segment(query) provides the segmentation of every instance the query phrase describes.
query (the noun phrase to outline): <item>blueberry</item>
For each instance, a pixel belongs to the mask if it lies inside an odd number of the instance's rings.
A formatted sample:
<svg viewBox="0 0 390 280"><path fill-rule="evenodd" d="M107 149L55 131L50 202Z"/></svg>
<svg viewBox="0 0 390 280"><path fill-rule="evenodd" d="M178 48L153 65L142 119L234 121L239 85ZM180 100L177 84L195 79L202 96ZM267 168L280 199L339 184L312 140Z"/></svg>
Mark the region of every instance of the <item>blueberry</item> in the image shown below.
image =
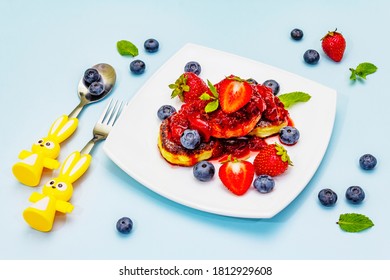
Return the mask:
<svg viewBox="0 0 390 280"><path fill-rule="evenodd" d="M84 83L87 87L94 82L100 81L101 77L99 73L96 69L92 68L88 68L84 73L84 75L83 79Z"/></svg>
<svg viewBox="0 0 390 280"><path fill-rule="evenodd" d="M292 30L290 34L292 39L294 40L298 40L297 41L302 39L303 35L303 31L300 29L296 28Z"/></svg>
<svg viewBox="0 0 390 280"><path fill-rule="evenodd" d="M332 190L328 188L324 188L326 189L322 189L318 194L318 198L322 205L327 206L331 206L335 204L337 200L337 194Z"/></svg>
<svg viewBox="0 0 390 280"><path fill-rule="evenodd" d="M104 92L105 88L103 83L99 82L93 82L88 88L88 90L91 95L98 96L100 95Z"/></svg>
<svg viewBox="0 0 390 280"><path fill-rule="evenodd" d="M256 177L253 183L253 186L261 193L268 193L272 191L275 185L275 181L274 180L271 176L267 175L258 175L260 176Z"/></svg>
<svg viewBox="0 0 390 280"><path fill-rule="evenodd" d="M363 201L365 197L365 194L362 188L358 186L350 186L346 191L346 199L351 202L355 204L359 203Z"/></svg>
<svg viewBox="0 0 390 280"><path fill-rule="evenodd" d="M278 82L274 80L270 79L271 80L267 80L263 83L263 87L264 86L268 87L272 89L272 93L275 95L277 95L279 93L280 87Z"/></svg>
<svg viewBox="0 0 390 280"><path fill-rule="evenodd" d="M282 143L286 145L292 145L296 144L300 137L300 134L298 129L294 127L290 126L285 126L287 127L283 127L279 132L279 138Z"/></svg>
<svg viewBox="0 0 390 280"><path fill-rule="evenodd" d="M318 63L320 57L319 53L316 50L310 49L306 51L303 56L305 62L312 65Z"/></svg>
<svg viewBox="0 0 390 280"><path fill-rule="evenodd" d="M131 219L127 217L123 217L119 219L116 224L116 228L120 233L125 234L129 234L131 231L133 227L133 223Z"/></svg>
<svg viewBox="0 0 390 280"><path fill-rule="evenodd" d="M183 132L183 133L180 139L180 141L183 147L191 150L197 148L200 144L201 141L199 132L197 130L187 129Z"/></svg>
<svg viewBox="0 0 390 280"><path fill-rule="evenodd" d="M258 85L258 83L255 79L251 78L250 78L246 80L247 82L253 85Z"/></svg>
<svg viewBox="0 0 390 280"><path fill-rule="evenodd" d="M184 70L186 72L191 72L197 74L195 75L199 75L201 72L201 66L198 62L194 61L191 61L189 62L185 65Z"/></svg>
<svg viewBox="0 0 390 280"><path fill-rule="evenodd" d="M159 42L155 39L149 39L144 42L144 47L147 52L152 53L157 52L159 47Z"/></svg>
<svg viewBox="0 0 390 280"><path fill-rule="evenodd" d="M176 112L176 110L173 106L169 105L164 105L160 107L157 113L157 115L160 120L164 120L171 116L172 114Z"/></svg>
<svg viewBox="0 0 390 280"><path fill-rule="evenodd" d="M215 169L214 165L210 162L206 161L199 161L193 168L193 173L194 177L200 181L204 182L209 181L212 179L215 173Z"/></svg>
<svg viewBox="0 0 390 280"><path fill-rule="evenodd" d="M141 60L135 60L130 63L130 71L135 74L142 74L145 70L146 66L144 62Z"/></svg>
<svg viewBox="0 0 390 280"><path fill-rule="evenodd" d="M364 154L364 155L360 157L359 162L361 168L365 170L369 170L373 169L376 165L377 164L377 160L373 155L369 154Z"/></svg>

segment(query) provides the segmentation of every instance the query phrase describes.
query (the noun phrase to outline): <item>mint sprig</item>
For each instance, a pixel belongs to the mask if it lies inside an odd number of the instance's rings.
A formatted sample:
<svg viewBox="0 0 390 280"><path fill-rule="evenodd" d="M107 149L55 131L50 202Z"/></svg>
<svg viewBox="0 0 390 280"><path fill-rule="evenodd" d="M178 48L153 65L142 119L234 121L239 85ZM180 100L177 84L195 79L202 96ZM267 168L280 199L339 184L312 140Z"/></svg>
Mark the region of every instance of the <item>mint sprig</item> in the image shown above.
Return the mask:
<svg viewBox="0 0 390 280"><path fill-rule="evenodd" d="M346 214L341 214L337 223L340 227L343 230L347 232L359 232L374 226L374 224L371 219L366 216L362 214L352 213L348 213Z"/></svg>
<svg viewBox="0 0 390 280"><path fill-rule="evenodd" d="M121 40L117 42L117 49L120 55L129 55L134 57L138 55L138 49L134 44L129 41L125 40Z"/></svg>
<svg viewBox="0 0 390 280"><path fill-rule="evenodd" d="M365 79L366 79L367 75L368 75L372 74L376 72L378 68L373 64L368 62L363 62L365 63L361 63L355 68L357 69L351 68L348 69L352 72L351 73L350 80L356 81L358 78Z"/></svg>
<svg viewBox="0 0 390 280"><path fill-rule="evenodd" d="M308 94L303 92L296 91L296 92L287 93L285 94L279 95L279 100L283 103L285 108L289 108L293 105L299 102L306 102L310 100L311 98L312 97Z"/></svg>
<svg viewBox="0 0 390 280"><path fill-rule="evenodd" d="M205 107L205 112L208 113L212 112L218 109L219 105L219 98L218 100L219 95L216 89L212 83L208 80L207 81L208 85L211 93L213 94L211 95L207 93L203 93L199 98L202 100L207 101L211 100Z"/></svg>

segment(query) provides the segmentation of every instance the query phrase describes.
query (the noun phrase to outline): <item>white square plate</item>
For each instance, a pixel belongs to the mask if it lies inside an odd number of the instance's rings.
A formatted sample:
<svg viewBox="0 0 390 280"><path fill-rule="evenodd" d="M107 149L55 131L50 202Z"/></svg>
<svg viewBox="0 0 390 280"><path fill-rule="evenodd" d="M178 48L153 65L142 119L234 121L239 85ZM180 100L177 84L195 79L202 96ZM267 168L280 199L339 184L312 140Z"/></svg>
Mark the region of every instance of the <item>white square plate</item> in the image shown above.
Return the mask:
<svg viewBox="0 0 390 280"><path fill-rule="evenodd" d="M242 57L197 45L187 44L166 62L145 84L133 98L111 132L104 145L104 150L110 159L128 174L145 186L159 194L178 203L200 210L221 215L246 218L271 218L282 210L300 194L315 173L326 151L332 133L336 110L336 91L312 81L282 70ZM267 194L261 194L252 187L242 196L237 196L228 191L222 184L217 175L219 164L216 162L216 175L211 182L199 182L193 177L192 168L173 166L162 158L157 147L157 137L161 121L157 118L157 111L163 104L170 104L179 110L181 103L178 98L170 99L171 90L167 87L183 73L185 64L193 60L199 62L203 68L200 77L216 83L231 74L244 78L253 78L260 83L268 79L276 79L281 87L280 94L295 91L304 91L312 96L309 102L296 104L288 111L301 135L299 142L295 145L286 148L294 165L283 174L275 178L275 189ZM266 140L273 143L278 139L274 137Z"/></svg>

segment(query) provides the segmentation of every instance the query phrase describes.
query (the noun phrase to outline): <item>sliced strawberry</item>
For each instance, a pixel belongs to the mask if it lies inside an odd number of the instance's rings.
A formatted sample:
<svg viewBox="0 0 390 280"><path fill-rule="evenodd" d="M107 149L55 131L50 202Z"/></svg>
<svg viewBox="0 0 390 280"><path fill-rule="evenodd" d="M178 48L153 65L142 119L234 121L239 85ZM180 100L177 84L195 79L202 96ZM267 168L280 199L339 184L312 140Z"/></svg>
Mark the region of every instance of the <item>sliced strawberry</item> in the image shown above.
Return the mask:
<svg viewBox="0 0 390 280"><path fill-rule="evenodd" d="M280 175L286 171L289 165L293 165L286 151L282 145L276 144L271 144L260 150L256 157L255 156L254 165L255 171L257 175L263 175L276 176Z"/></svg>
<svg viewBox="0 0 390 280"><path fill-rule="evenodd" d="M193 101L198 100L201 95L206 92L209 92L209 89L205 82L197 75L191 72L185 72L176 80L174 84L170 84L169 86L172 90L171 98L178 96L180 100L187 103Z"/></svg>
<svg viewBox="0 0 390 280"><path fill-rule="evenodd" d="M219 103L223 112L228 113L232 113L237 111L246 105L250 100L252 96L253 91L251 85L246 81L236 76L230 75L232 76L227 77L217 84L216 86L219 96Z"/></svg>
<svg viewBox="0 0 390 280"><path fill-rule="evenodd" d="M222 182L229 191L236 195L240 196L246 193L252 183L254 176L254 167L252 163L247 161L242 161L235 159L233 160L229 160L223 164L221 166L219 170L219 176Z"/></svg>

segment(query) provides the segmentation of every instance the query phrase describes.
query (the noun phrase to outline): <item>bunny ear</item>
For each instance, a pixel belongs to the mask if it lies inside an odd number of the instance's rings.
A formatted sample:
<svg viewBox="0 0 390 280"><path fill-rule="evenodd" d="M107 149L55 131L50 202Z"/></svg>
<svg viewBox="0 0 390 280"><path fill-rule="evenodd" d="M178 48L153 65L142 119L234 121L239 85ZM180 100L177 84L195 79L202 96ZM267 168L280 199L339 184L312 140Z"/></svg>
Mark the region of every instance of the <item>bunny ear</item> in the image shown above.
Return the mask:
<svg viewBox="0 0 390 280"><path fill-rule="evenodd" d="M85 173L89 166L92 158L89 154L81 155L80 152L76 151L69 155L65 160L60 170L60 176L67 178L65 179L71 183L72 183L82 176Z"/></svg>
<svg viewBox="0 0 390 280"><path fill-rule="evenodd" d="M63 142L66 139L76 130L78 123L78 119L76 118L70 118L69 120L67 115L63 115L54 122L51 127L48 136L49 137L59 143Z"/></svg>

